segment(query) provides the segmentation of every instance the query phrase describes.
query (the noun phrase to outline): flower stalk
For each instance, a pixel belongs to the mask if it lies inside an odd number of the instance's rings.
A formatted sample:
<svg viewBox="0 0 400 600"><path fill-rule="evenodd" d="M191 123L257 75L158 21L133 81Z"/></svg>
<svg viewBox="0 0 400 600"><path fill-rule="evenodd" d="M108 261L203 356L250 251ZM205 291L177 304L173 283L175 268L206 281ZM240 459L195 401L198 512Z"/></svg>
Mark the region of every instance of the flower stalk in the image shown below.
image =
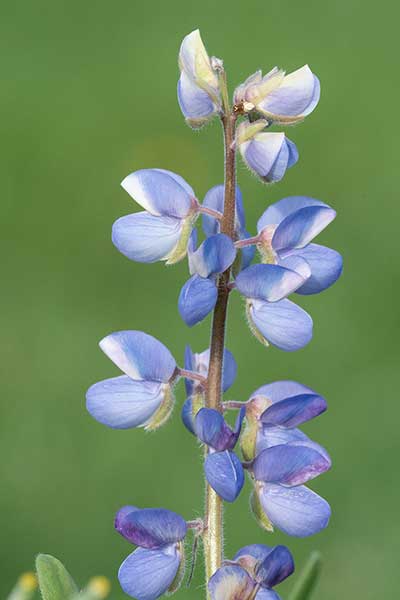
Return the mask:
<svg viewBox="0 0 400 600"><path fill-rule="evenodd" d="M230 267L219 277L218 286L218 296L213 315L210 348L210 356L206 402L206 407L223 412L221 397L223 363L227 314L229 295ZM236 154L234 146L236 116L232 113L229 103L225 70L221 69L219 73L219 78L223 103L223 112L221 118L224 134L224 207L223 216L221 222L221 232L234 239L235 212L236 166ZM206 484L206 496L205 529L203 537L205 562L206 583L221 565L223 558L223 501L207 482ZM208 590L206 597L210 598Z"/></svg>

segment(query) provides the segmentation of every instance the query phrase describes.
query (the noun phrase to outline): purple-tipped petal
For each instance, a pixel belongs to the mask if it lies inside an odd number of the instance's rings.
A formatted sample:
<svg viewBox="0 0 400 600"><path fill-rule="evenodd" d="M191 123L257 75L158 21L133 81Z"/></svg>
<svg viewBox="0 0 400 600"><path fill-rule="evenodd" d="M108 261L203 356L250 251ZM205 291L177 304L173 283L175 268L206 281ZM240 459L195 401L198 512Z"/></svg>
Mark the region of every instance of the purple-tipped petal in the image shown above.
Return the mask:
<svg viewBox="0 0 400 600"><path fill-rule="evenodd" d="M244 484L244 474L242 465L239 459L233 452L227 450L223 452L209 453L205 461L204 466L207 481L220 497L229 502L233 502L238 496Z"/></svg>
<svg viewBox="0 0 400 600"><path fill-rule="evenodd" d="M231 266L235 259L236 255L236 250L231 238L223 234L217 234L207 238L191 256L190 262L191 268L191 274L196 273L204 278L223 272Z"/></svg>
<svg viewBox="0 0 400 600"><path fill-rule="evenodd" d="M160 169L143 169L130 174L122 181L121 185L136 202L153 215L160 216L168 216L183 219L188 215L192 208L192 202L194 197L194 193L192 189L180 176L168 171Z"/></svg>
<svg viewBox="0 0 400 600"><path fill-rule="evenodd" d="M127 516L133 512L140 510L140 509L132 505L127 505L119 509L119 510L116 514L114 524L115 529L119 532L121 525L122 522L125 518Z"/></svg>
<svg viewBox="0 0 400 600"><path fill-rule="evenodd" d="M132 511L118 519L118 532L130 542L136 545L150 549L156 548L168 544L177 543L185 538L187 527L185 520L178 514L166 509L154 509L148 508Z"/></svg>
<svg viewBox="0 0 400 600"><path fill-rule="evenodd" d="M306 261L310 269L310 276L304 284L296 290L296 293L306 295L320 293L334 284L341 275L343 266L343 260L341 255L333 249L323 246L311 243L307 247L296 252L296 258ZM293 257L289 257L288 260Z"/></svg>
<svg viewBox="0 0 400 600"><path fill-rule="evenodd" d="M178 83L177 93L179 105L184 116L188 124L194 128L199 128L212 118L217 112L217 108L208 94L191 80L183 70Z"/></svg>
<svg viewBox="0 0 400 600"><path fill-rule="evenodd" d="M277 252L283 252L298 248L302 248L311 242L311 240L321 232L336 217L336 213L332 208L323 206L308 206L297 211L286 217L277 227L272 238L272 247Z"/></svg>
<svg viewBox="0 0 400 600"><path fill-rule="evenodd" d="M120 218L113 224L112 233L112 241L119 251L128 258L137 262L152 263L161 260L167 260L177 244L181 236L183 224L181 220L171 217L164 217L154 216L147 212L140 212L129 215Z"/></svg>
<svg viewBox="0 0 400 600"><path fill-rule="evenodd" d="M271 403L280 402L280 401L290 397L305 394L316 394L311 388L297 382L290 380L281 380L267 384L266 384L257 389L250 397L251 399L257 396L264 396L269 399Z"/></svg>
<svg viewBox="0 0 400 600"><path fill-rule="evenodd" d="M294 351L303 347L308 344L312 337L313 323L311 318L308 313L287 299L272 303L256 300L251 301L251 305L249 311L250 317L255 327L268 342L281 349L287 351Z"/></svg>
<svg viewBox="0 0 400 600"><path fill-rule="evenodd" d="M260 564L256 573L256 581L265 587L270 588L274 587L283 581L293 573L295 568L292 554L286 546L278 545L270 552Z"/></svg>
<svg viewBox="0 0 400 600"><path fill-rule="evenodd" d="M122 564L119 570L118 577L122 588L125 593L137 600L155 600L164 594L172 584L178 571L181 560L181 556L175 544L152 550L139 548L129 555Z"/></svg>
<svg viewBox="0 0 400 600"><path fill-rule="evenodd" d="M326 501L314 492L305 486L301 486L289 488L273 484L265 484L262 488L260 495L260 501L264 511L274 525L285 533L292 536L299 537L306 537L317 533L326 527L328 524L331 512L329 505Z"/></svg>
<svg viewBox="0 0 400 600"><path fill-rule="evenodd" d="M280 402L273 404L265 410L260 419L263 424L273 426L284 426L290 428L295 427L314 418L324 412L327 408L327 404L324 398L318 395L310 394L303 394L281 400Z"/></svg>
<svg viewBox="0 0 400 600"><path fill-rule="evenodd" d="M209 580L208 585L208 589L212 600L247 600L250 598L255 586L255 583L244 569L238 565L226 565L218 569Z"/></svg>
<svg viewBox="0 0 400 600"><path fill-rule="evenodd" d="M248 298L263 300L270 302L277 302L293 292L305 282L304 278L294 271L276 265L268 264L252 265L238 274L235 280L236 287L240 293Z"/></svg>
<svg viewBox="0 0 400 600"><path fill-rule="evenodd" d="M257 481L276 483L288 486L297 486L305 483L321 474L329 469L331 465L327 459L315 449L299 442L298 444L285 444L271 447L261 452L256 458L253 465L254 476Z"/></svg>
<svg viewBox="0 0 400 600"><path fill-rule="evenodd" d="M193 275L184 285L181 290L178 301L178 309L181 316L185 323L191 327L200 322L213 310L216 303L218 294L216 286L212 280L203 278L197 275Z"/></svg>
<svg viewBox="0 0 400 600"><path fill-rule="evenodd" d="M242 424L245 414L245 407L243 407L239 413L236 422L234 430L226 423L221 413L213 409L207 408L202 408L197 414L195 420L195 430L197 435L200 440L218 452L222 452L225 450L229 450L233 449L237 442L241 429Z"/></svg>
<svg viewBox="0 0 400 600"><path fill-rule="evenodd" d="M102 339L99 344L104 353L124 372L133 379L164 382L168 382L171 378L176 368L176 362L168 349L158 340L152 336L140 331L119 331L111 334Z"/></svg>
<svg viewBox="0 0 400 600"><path fill-rule="evenodd" d="M268 207L257 222L257 230L259 234L263 229L269 225L278 225L289 215L303 208L312 206L316 207L320 206L330 208L326 204L318 200L304 196L292 196L281 199Z"/></svg>
<svg viewBox="0 0 400 600"><path fill-rule="evenodd" d="M205 196L203 202L203 206L216 210L222 214L224 210L224 185L219 184L215 186L208 191ZM243 204L242 195L239 187L236 185L235 194L236 205L235 220L235 231L237 235L243 232L245 227L245 214ZM220 221L211 216L203 213L203 230L207 237L214 235L220 232Z"/></svg>
<svg viewBox="0 0 400 600"><path fill-rule="evenodd" d="M276 121L281 122L290 121L292 117L297 120L306 116L312 112L318 103L320 95L320 86L318 78L313 74L307 64L301 68L286 76L277 88L273 89L257 106L259 111L271 116Z"/></svg>
<svg viewBox="0 0 400 600"><path fill-rule="evenodd" d="M133 380L127 376L121 376L99 382L91 386L87 392L86 396L88 412L99 422L112 428L119 429L125 429L145 426L160 407L165 397L167 385L158 382Z"/></svg>

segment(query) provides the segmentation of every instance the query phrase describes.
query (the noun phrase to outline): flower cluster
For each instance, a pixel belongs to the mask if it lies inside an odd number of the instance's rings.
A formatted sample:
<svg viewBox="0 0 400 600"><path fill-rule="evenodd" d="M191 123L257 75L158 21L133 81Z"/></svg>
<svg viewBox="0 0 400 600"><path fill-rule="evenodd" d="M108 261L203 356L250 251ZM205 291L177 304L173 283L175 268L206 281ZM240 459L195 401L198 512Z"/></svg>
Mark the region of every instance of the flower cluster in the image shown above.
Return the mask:
<svg viewBox="0 0 400 600"><path fill-rule="evenodd" d="M244 402L221 399L235 381L238 367L233 356L224 346L224 327L229 294L238 293L243 299L250 331L262 344L290 352L304 347L312 338L313 322L309 314L288 298L293 294L310 295L325 291L341 276L342 258L336 250L312 242L334 219L337 213L326 203L307 196L288 196L267 207L258 220L255 236L247 231L243 197L234 179L234 156L238 151L247 165L264 182L279 181L298 158L297 147L281 132L269 132L271 126L285 126L300 122L316 108L320 93L319 81L307 65L288 75L276 67L264 76L259 70L236 88L230 109L223 62L207 54L198 30L184 38L179 53L178 101L188 125L197 129L215 117L221 117L226 137L226 161L233 152L231 180L209 189L201 203L190 185L178 174L159 168L137 170L125 178L121 185L144 210L119 218L112 227L112 241L119 251L133 261L145 263L164 261L170 265L187 257L189 276L178 297L178 313L190 328L204 320L214 309L225 311L222 330L212 332L210 349L195 354L188 345L181 368L167 348L154 337L139 331L120 331L104 337L99 346L124 374L92 385L87 393L87 410L99 422L115 429L142 428L156 430L171 416L175 402L174 388L180 379L185 381L186 398L181 410L182 422L205 448L204 472L208 487L220 501L234 502L244 488L246 472L251 486L251 508L260 526L268 531L278 528L289 536L306 537L325 529L331 516L328 502L304 485L332 467L328 452L297 427L326 411L326 400L310 388L293 381L279 381L261 386ZM293 557L285 546L250 545L241 549L231 562L218 555L216 541L209 536L223 535L208 528L209 507L204 520L188 521L166 509L140 509L127 505L116 514L115 529L138 548L120 565L119 577L123 590L137 600L153 600L178 588L184 572L184 540L189 528L204 542L206 564L209 574L208 593L211 600L277 600L280 596L272 589L294 571ZM238 411L233 426L226 418L228 410ZM196 225L202 216L202 240ZM220 566L209 573L209 564Z"/></svg>

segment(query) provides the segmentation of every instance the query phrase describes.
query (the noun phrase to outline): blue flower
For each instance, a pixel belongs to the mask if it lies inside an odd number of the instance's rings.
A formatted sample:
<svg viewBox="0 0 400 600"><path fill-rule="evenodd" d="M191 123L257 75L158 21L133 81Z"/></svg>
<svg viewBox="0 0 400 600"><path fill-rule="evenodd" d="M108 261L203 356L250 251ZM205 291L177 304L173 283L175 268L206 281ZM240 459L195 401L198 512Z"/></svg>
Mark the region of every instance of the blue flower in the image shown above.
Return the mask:
<svg viewBox="0 0 400 600"><path fill-rule="evenodd" d="M187 530L187 525L184 519L179 515L166 509L139 509L133 506L125 506L117 513L115 521L115 529L131 543L140 546L124 560L119 570L118 576L121 586L125 593L138 600L154 600L172 589L176 589L176 585L183 575L182 571L184 567L184 550L183 543Z"/></svg>
<svg viewBox="0 0 400 600"><path fill-rule="evenodd" d="M322 498L303 484L331 468L331 461L327 452L318 445L308 440L304 440L275 445L265 449L257 455L251 468L255 482L255 492L259 504L266 518L271 524L289 535L297 537L305 537L313 535L325 528L328 524L331 512L328 503Z"/></svg>
<svg viewBox="0 0 400 600"><path fill-rule="evenodd" d="M162 424L169 415L173 407L174 400L172 384L177 374L177 368L175 360L167 348L155 338L145 333L138 331L121 331L106 336L99 344L104 353L126 374L121 376L102 381L91 386L86 394L88 411L99 422L113 428L124 429L135 427L155 428Z"/></svg>
<svg viewBox="0 0 400 600"><path fill-rule="evenodd" d="M253 460L256 455L266 448L283 443L311 440L296 427L322 414L327 408L326 400L310 388L294 381L285 381L277 381L260 387L252 394L246 404L246 428L242 436L241 442L242 450L246 460Z"/></svg>
<svg viewBox="0 0 400 600"><path fill-rule="evenodd" d="M202 41L199 30L195 30L186 36L182 42L179 54L179 63L181 74L178 84L178 102L188 125L198 129L220 112L221 106L218 78Z"/></svg>
<svg viewBox="0 0 400 600"><path fill-rule="evenodd" d="M139 262L149 263L164 260L169 264L174 264L183 258L186 254L188 241L194 224L202 209L197 200L193 190L185 180L177 174L161 169L144 169L132 173L123 180L121 185L137 203L141 205L145 210L119 218L113 225L112 234L112 241L119 251L130 259Z"/></svg>
<svg viewBox="0 0 400 600"><path fill-rule="evenodd" d="M236 258L236 251L233 241L226 235L219 233L208 237L196 250L197 236L193 230L188 247L189 270L192 276L184 285L181 290L178 301L178 310L185 323L190 327L201 321L214 309L218 294L216 283L216 276L230 267Z"/></svg>
<svg viewBox="0 0 400 600"><path fill-rule="evenodd" d="M208 587L212 600L253 600L280 600L279 596L272 588L282 582L294 572L294 561L289 549L284 546L269 547L261 544L255 544L244 547L238 551L233 560L218 569L209 580Z"/></svg>
<svg viewBox="0 0 400 600"><path fill-rule="evenodd" d="M240 188L236 185L235 198L236 205L235 216L235 224L234 237L235 241L249 238L249 234L246 229L246 221L242 195ZM224 185L220 185L215 186L208 191L204 198L202 206L223 213L224 209ZM255 253L255 248L252 246L244 246L240 251L240 256L238 255L235 261L234 269L240 270L246 268L251 262ZM203 213L202 218L204 234L208 237L220 232L220 221L211 215ZM239 257L241 263L237 265Z"/></svg>
<svg viewBox="0 0 400 600"><path fill-rule="evenodd" d="M211 487L226 501L233 502L238 496L244 484L244 471L240 460L233 451L239 437L245 413L244 406L239 412L233 429L226 423L223 417L218 411L208 408L202 408L196 415L194 421L194 431L198 438L209 447L209 452L205 460L204 467L206 478Z"/></svg>
<svg viewBox="0 0 400 600"><path fill-rule="evenodd" d="M288 75L282 70L276 67L263 77L261 71L257 71L235 90L234 100L237 105L241 103L243 112L250 112L254 110L264 116L273 123L282 125L298 123L313 111L317 105L320 97L320 84L318 79L306 64L301 68Z"/></svg>
<svg viewBox="0 0 400 600"><path fill-rule="evenodd" d="M253 123L242 122L237 129L236 142L242 157L246 165L263 181L267 183L280 181L283 177L287 169L297 163L298 159L298 153L296 145L286 137L284 133L272 132L265 132L264 130L268 125L268 121L260 120Z"/></svg>
<svg viewBox="0 0 400 600"><path fill-rule="evenodd" d="M205 391L201 383L191 379L186 378L185 383L187 398L183 405L181 414L183 423L190 432L195 435L195 428L194 419L199 410L204 407L205 399ZM184 361L185 370L194 371L206 378L208 374L210 355L210 348L200 353L193 353L190 347L186 345ZM237 364L230 350L224 349L224 355L222 377L222 392L226 392L234 383L237 373Z"/></svg>
<svg viewBox="0 0 400 600"><path fill-rule="evenodd" d="M258 235L256 239L258 248L264 260L268 262L274 262L308 275L304 285L296 290L298 294L313 294L321 292L331 286L340 277L342 270L342 257L337 251L310 242L335 219L336 213L329 205L309 197L295 196L285 198L269 206L258 221L257 226Z"/></svg>

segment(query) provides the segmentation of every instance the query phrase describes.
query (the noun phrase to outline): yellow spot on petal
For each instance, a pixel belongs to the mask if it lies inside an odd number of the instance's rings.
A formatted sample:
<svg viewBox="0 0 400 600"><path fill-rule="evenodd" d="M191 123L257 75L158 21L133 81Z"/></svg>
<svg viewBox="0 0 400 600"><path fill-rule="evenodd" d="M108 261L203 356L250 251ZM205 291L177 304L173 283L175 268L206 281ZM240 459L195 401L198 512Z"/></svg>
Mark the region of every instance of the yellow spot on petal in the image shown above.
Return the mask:
<svg viewBox="0 0 400 600"><path fill-rule="evenodd" d="M102 599L106 598L110 592L111 588L110 582L107 577L101 576L96 576L89 581L88 587L88 591L97 597L97 598Z"/></svg>
<svg viewBox="0 0 400 600"><path fill-rule="evenodd" d="M18 582L20 587L25 591L34 591L37 587L38 584L36 575L32 572L27 572L23 574L22 574Z"/></svg>

